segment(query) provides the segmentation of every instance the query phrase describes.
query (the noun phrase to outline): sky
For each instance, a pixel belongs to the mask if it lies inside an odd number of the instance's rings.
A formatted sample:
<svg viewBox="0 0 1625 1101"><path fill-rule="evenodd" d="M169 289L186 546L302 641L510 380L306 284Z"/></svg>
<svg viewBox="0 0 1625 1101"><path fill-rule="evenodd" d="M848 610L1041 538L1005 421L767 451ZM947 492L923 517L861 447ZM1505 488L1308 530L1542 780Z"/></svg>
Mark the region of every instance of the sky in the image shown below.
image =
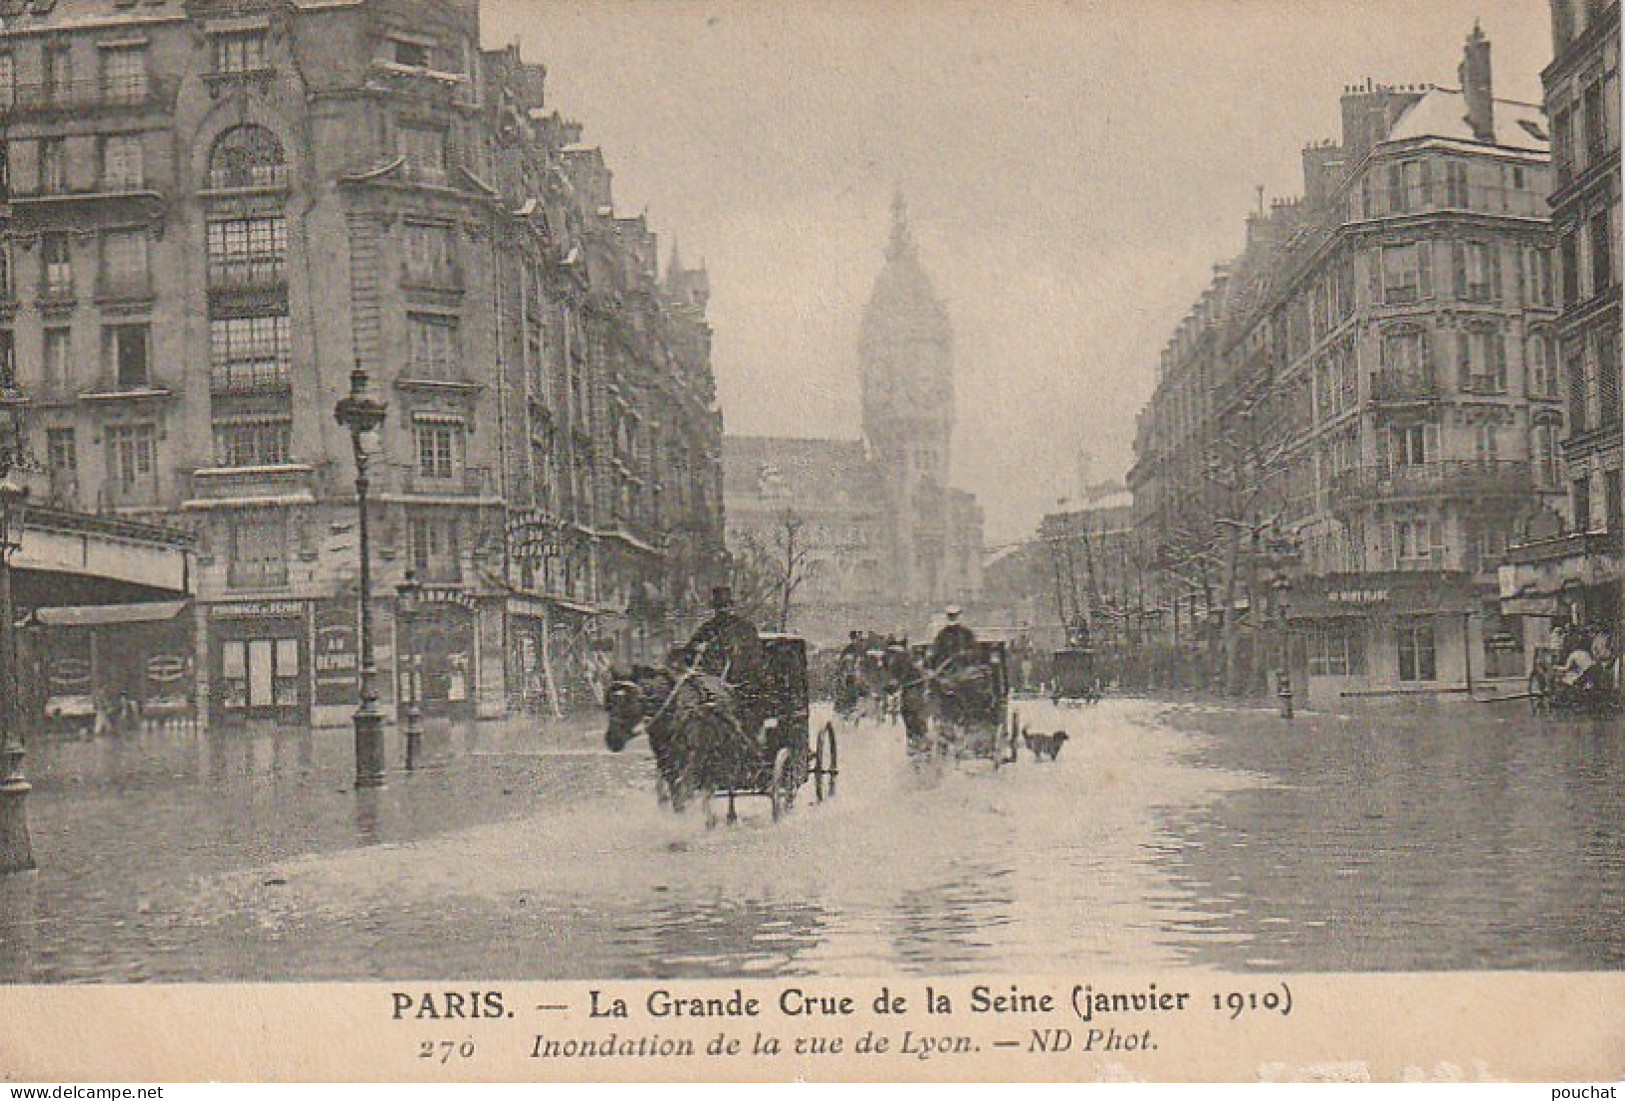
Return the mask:
<svg viewBox="0 0 1625 1101"><path fill-rule="evenodd" d="M1551 44L1546 0L795 0L485 0L486 45L520 42L526 58L548 66L548 99L605 151L619 214L646 213L666 250L675 239L686 265L705 260L712 286L713 361L728 433L856 438L860 430L857 341L860 314L884 259L893 191L903 189L921 258L954 324L956 396L953 481L981 498L990 546L1030 534L1040 514L1076 491L1079 451L1090 452L1095 479L1122 479L1131 461L1135 415L1153 390L1159 352L1221 263L1241 250L1245 216L1259 200L1301 194L1301 146L1337 135L1343 87L1365 81L1454 85L1463 41L1477 18L1492 43L1496 97L1537 102Z"/></svg>

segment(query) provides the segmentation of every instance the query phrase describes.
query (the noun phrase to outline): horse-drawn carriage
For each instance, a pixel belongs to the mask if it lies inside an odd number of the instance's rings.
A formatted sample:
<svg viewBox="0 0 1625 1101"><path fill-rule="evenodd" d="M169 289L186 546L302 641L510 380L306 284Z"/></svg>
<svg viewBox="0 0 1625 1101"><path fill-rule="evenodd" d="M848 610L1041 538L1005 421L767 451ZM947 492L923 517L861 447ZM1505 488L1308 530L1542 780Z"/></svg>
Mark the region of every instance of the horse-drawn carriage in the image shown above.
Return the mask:
<svg viewBox="0 0 1625 1101"><path fill-rule="evenodd" d="M917 762L978 759L990 761L996 768L1016 761L1020 717L1009 708L1010 686L1008 653L1004 641L977 641L975 649L933 667L924 646L894 655L893 668L902 685L902 713L910 758Z"/></svg>
<svg viewBox="0 0 1625 1101"><path fill-rule="evenodd" d="M1094 649L1086 647L1069 647L1052 652L1051 699L1058 706L1067 703L1097 703L1101 696L1100 678L1096 668Z"/></svg>
<svg viewBox="0 0 1625 1101"><path fill-rule="evenodd" d="M1621 694L1621 655L1605 652L1602 660L1594 660L1582 672L1566 673L1567 663L1557 650L1550 647L1540 647L1535 650L1529 680L1529 696L1534 713L1557 713L1598 716L1618 712L1625 704Z"/></svg>
<svg viewBox="0 0 1625 1101"><path fill-rule="evenodd" d="M801 637L765 634L761 639L764 658L755 683L731 686L723 675L707 674L694 662L661 668L639 667L610 685L604 697L609 723L605 744L616 753L635 737L646 734L655 755L662 799L681 812L691 798L700 797L708 827L715 824L712 799L726 797L728 822L737 821L736 799L748 796L768 798L775 822L792 806L801 788L812 779L817 802L834 796L838 771L838 747L833 724L826 722L814 736L811 731L806 646Z"/></svg>

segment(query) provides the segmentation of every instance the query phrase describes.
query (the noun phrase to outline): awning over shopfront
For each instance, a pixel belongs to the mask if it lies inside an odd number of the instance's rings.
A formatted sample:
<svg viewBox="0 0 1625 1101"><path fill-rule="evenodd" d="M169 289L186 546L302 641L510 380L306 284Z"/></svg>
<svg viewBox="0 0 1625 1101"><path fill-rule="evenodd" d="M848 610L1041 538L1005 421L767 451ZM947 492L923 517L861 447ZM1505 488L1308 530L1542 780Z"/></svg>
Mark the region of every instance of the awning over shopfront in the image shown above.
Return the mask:
<svg viewBox="0 0 1625 1101"><path fill-rule="evenodd" d="M169 601L125 604L64 607L44 607L36 609L30 621L41 626L64 627L85 627L164 622L175 619L188 606L186 601Z"/></svg>

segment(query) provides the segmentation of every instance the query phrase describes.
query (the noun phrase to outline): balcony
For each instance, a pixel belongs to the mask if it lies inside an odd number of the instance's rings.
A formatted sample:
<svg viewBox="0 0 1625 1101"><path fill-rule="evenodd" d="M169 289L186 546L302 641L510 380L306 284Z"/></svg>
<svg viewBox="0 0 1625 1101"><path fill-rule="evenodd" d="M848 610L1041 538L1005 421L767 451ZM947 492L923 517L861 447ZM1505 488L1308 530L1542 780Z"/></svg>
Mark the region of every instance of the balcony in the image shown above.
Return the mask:
<svg viewBox="0 0 1625 1101"><path fill-rule="evenodd" d="M223 259L211 259L208 265L207 284L210 292L229 291L272 291L285 289L287 283L286 260L281 254Z"/></svg>
<svg viewBox="0 0 1625 1101"><path fill-rule="evenodd" d="M286 559L268 560L233 560L227 565L227 589L239 591L268 590L284 589L288 586L289 571Z"/></svg>
<svg viewBox="0 0 1625 1101"><path fill-rule="evenodd" d="M254 164L212 169L208 177L208 191L261 191L286 189L288 185L288 172L286 164Z"/></svg>
<svg viewBox="0 0 1625 1101"><path fill-rule="evenodd" d="M212 394L278 394L288 392L291 386L289 363L274 361L234 362L211 365L210 388Z"/></svg>
<svg viewBox="0 0 1625 1101"><path fill-rule="evenodd" d="M400 493L407 496L474 499L495 496L494 482L489 467L466 467L450 471L445 477L426 474L418 464L395 464L394 481Z"/></svg>
<svg viewBox="0 0 1625 1101"><path fill-rule="evenodd" d="M0 117L15 120L31 116L77 115L89 110L112 108L142 108L158 102L161 92L159 84L151 80L134 79L118 81L91 80L22 84L15 85L9 102L0 102Z"/></svg>
<svg viewBox="0 0 1625 1101"><path fill-rule="evenodd" d="M154 478L125 480L111 479L103 483L98 492L97 500L98 510L156 507L161 501L158 478Z"/></svg>
<svg viewBox="0 0 1625 1101"><path fill-rule="evenodd" d="M173 391L165 382L148 374L139 377L133 376L119 377L115 375L104 375L79 390L79 400L91 402L115 402L168 399L173 396Z"/></svg>
<svg viewBox="0 0 1625 1101"><path fill-rule="evenodd" d="M1370 401L1376 405L1407 405L1426 404L1436 401L1439 396L1438 384L1432 372L1406 371L1391 369L1381 369L1371 373Z"/></svg>
<svg viewBox="0 0 1625 1101"><path fill-rule="evenodd" d="M1332 479L1333 502L1344 508L1373 503L1436 499L1442 497L1522 497L1534 493L1531 465L1527 460L1444 460L1410 465L1358 467L1335 473Z"/></svg>
<svg viewBox="0 0 1625 1101"><path fill-rule="evenodd" d="M214 467L200 468L192 472L190 498L184 506L192 509L229 506L248 501L274 501L290 503L308 503L316 500L316 470L308 465L288 463L253 467Z"/></svg>

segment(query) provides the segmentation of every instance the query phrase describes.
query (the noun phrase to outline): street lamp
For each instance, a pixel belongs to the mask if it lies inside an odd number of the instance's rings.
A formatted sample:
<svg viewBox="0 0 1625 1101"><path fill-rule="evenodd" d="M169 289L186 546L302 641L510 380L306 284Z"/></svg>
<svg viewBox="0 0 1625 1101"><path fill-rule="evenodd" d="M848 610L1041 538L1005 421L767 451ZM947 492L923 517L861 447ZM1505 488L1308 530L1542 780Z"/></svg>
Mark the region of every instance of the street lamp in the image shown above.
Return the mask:
<svg viewBox="0 0 1625 1101"><path fill-rule="evenodd" d="M371 583L368 507L369 474L366 438L374 435L383 423L388 405L371 394L367 372L358 365L351 373L349 394L337 402L334 412L336 422L350 432L356 469L355 482L358 512L359 566L359 705L353 716L357 789L384 785L383 715L379 709L372 632Z"/></svg>
<svg viewBox="0 0 1625 1101"><path fill-rule="evenodd" d="M417 676L418 657L415 646L415 633L413 629L422 587L413 569L409 567L396 587L397 595L396 615L398 628L400 657L404 660L405 675L401 683L402 705L402 725L405 742L405 766L407 770L415 770L421 746L422 729Z"/></svg>
<svg viewBox="0 0 1625 1101"><path fill-rule="evenodd" d="M0 874L34 868L25 797L32 791L21 766L25 752L23 729L24 713L19 696L20 683L14 602L12 592L11 558L20 543L22 508L28 494L27 487L17 481L10 452L0 455L0 575Z"/></svg>
<svg viewBox="0 0 1625 1101"><path fill-rule="evenodd" d="M1293 705L1293 693L1290 674L1290 655L1288 615L1291 591L1291 581L1284 573L1277 576L1273 584L1280 623L1280 664L1277 676L1276 694L1278 699L1280 715L1283 719L1292 720L1294 716Z"/></svg>

